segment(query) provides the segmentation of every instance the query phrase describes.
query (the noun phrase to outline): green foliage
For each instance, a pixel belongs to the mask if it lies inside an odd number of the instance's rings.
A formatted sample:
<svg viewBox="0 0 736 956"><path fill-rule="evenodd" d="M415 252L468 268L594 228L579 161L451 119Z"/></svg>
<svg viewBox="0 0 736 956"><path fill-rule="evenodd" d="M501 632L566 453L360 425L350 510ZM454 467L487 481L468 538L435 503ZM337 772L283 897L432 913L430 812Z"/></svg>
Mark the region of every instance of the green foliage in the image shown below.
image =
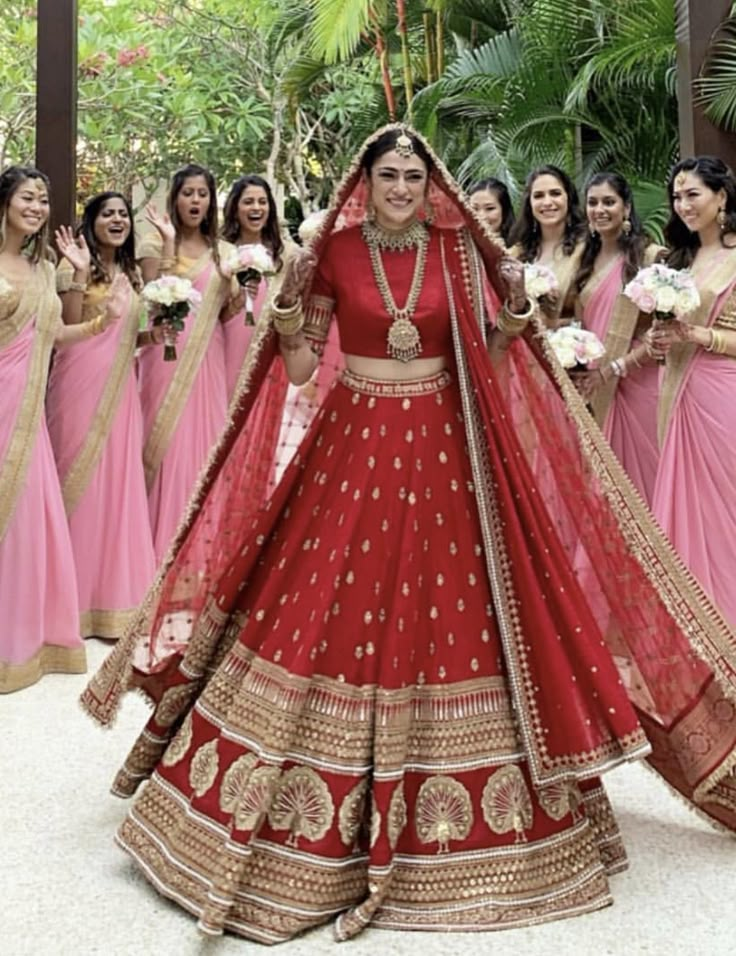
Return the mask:
<svg viewBox="0 0 736 956"><path fill-rule="evenodd" d="M713 123L731 131L736 130L736 13L723 23L713 44L701 78L696 81L696 91L698 100L705 108L706 114Z"/></svg>

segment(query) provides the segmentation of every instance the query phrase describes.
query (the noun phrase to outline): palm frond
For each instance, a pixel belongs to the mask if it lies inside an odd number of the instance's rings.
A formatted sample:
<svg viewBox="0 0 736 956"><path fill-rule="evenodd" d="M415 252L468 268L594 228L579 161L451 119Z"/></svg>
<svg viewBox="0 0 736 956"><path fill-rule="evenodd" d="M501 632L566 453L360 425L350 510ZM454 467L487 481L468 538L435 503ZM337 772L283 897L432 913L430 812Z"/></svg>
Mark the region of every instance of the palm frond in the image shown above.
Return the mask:
<svg viewBox="0 0 736 956"><path fill-rule="evenodd" d="M732 16L722 24L703 69L703 73L694 83L696 102L704 106L706 115L716 125L728 130L736 130L736 16Z"/></svg>
<svg viewBox="0 0 736 956"><path fill-rule="evenodd" d="M312 32L313 52L315 56L324 59L327 64L334 64L339 60L349 58L359 45L362 36L368 27L372 13L378 5L372 0L309 0L313 13Z"/></svg>

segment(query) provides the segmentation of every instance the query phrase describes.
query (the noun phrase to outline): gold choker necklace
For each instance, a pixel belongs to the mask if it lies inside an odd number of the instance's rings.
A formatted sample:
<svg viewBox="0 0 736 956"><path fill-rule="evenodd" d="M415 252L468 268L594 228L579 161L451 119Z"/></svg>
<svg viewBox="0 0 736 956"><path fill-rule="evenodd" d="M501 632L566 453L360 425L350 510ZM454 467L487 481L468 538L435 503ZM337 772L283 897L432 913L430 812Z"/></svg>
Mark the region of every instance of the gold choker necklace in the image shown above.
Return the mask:
<svg viewBox="0 0 736 956"><path fill-rule="evenodd" d="M384 228L374 221L365 220L362 226L362 233L365 240L368 244L375 243L381 250L404 251L420 247L427 239L427 229L420 221L415 220L405 229L393 231Z"/></svg>
<svg viewBox="0 0 736 956"><path fill-rule="evenodd" d="M374 277L386 310L392 321L387 337L387 354L392 358L405 363L418 357L423 350L419 331L412 321L422 287L428 252L429 234L423 225L416 221L407 229L400 233L391 233L378 227L375 223L363 222L362 235L368 247ZM381 249L402 250L417 247L417 252L412 281L404 308L398 309L390 288L381 256Z"/></svg>

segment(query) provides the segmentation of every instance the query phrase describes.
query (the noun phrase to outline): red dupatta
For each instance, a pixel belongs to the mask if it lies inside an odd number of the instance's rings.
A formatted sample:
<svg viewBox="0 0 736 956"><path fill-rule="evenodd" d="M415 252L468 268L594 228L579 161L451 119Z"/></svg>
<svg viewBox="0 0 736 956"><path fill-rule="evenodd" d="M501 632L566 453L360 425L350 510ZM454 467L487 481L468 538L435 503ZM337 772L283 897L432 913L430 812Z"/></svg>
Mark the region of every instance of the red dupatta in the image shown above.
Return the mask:
<svg viewBox="0 0 736 956"><path fill-rule="evenodd" d="M469 210L457 186L438 161L428 191L437 224L446 228L444 271L452 315L454 347L489 573L509 681L532 775L539 784L567 776L582 778L605 767L607 747L613 746L596 714L584 640L605 642L617 666L606 679L623 681L652 744L651 762L668 781L709 815L736 829L736 793L731 772L736 761L736 645L734 636L670 549L542 338L532 332L514 344L500 368L493 370L485 348L482 272L504 296L495 266L502 253ZM233 422L207 469L167 562L133 627L112 653L85 692L82 703L102 724L113 720L123 691L140 686L157 702L166 689L180 691L179 717L235 637L227 630L228 610L217 603L217 584L243 546L258 514L271 501L286 383L265 309L250 350L244 388L235 401ZM360 176L360 155L343 182L314 246L318 256L331 232L363 220L367 195ZM549 602L553 591L560 631L536 628L542 602ZM558 687L572 676L580 691L560 708ZM578 714L588 714L588 730Z"/></svg>

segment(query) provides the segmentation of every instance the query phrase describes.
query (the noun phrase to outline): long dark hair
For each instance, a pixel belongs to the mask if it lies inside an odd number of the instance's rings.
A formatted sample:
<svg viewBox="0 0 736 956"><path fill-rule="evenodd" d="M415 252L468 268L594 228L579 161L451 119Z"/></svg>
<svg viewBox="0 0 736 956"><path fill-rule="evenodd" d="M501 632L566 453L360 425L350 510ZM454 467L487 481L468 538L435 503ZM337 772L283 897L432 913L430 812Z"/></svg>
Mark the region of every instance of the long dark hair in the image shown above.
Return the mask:
<svg viewBox="0 0 736 956"><path fill-rule="evenodd" d="M39 180L45 185L50 201L51 197L50 181L46 175L34 167L17 165L8 167L0 173L0 250L4 247L6 239L6 227L8 206L14 195L25 180ZM50 224L50 213L40 230L25 240L23 249L32 263L36 264L43 258L54 259L53 253L49 246Z"/></svg>
<svg viewBox="0 0 736 956"><path fill-rule="evenodd" d="M229 242L237 242L240 231L240 225L238 215L238 205L243 192L249 186L256 186L264 190L268 201L268 216L262 231L262 240L269 249L274 261L277 265L281 263L281 255L284 248L279 225L277 208L272 191L267 181L261 176L254 174L248 174L237 179L232 185L224 206L222 233L222 237Z"/></svg>
<svg viewBox="0 0 736 956"><path fill-rule="evenodd" d="M495 196L501 208L502 216L500 228L500 233L507 246L510 242L511 232L515 223L515 216L508 188L501 180L490 177L471 184L468 190L468 196L472 197L475 193L482 191L489 191Z"/></svg>
<svg viewBox="0 0 736 956"><path fill-rule="evenodd" d="M215 180L213 174L206 168L197 164L190 163L181 168L174 173L167 198L167 211L176 231L176 246L178 247L181 228L181 222L176 209L176 200L185 182L189 178L201 176L205 179L210 196L210 200L207 212L199 226L199 230L206 240L211 250L213 258L219 270L217 193Z"/></svg>
<svg viewBox="0 0 736 956"><path fill-rule="evenodd" d="M434 163L423 143L410 130L399 126L386 131L374 141L370 145L364 152L361 162L361 167L368 175L377 160L386 153L395 149L398 139L402 136L408 137L411 142L413 151L424 163L429 174L434 168Z"/></svg>
<svg viewBox="0 0 736 956"><path fill-rule="evenodd" d="M533 215L531 207L531 195L535 181L542 175L551 175L559 181L567 195L568 211L562 243L563 252L567 255L571 254L584 233L584 218L580 207L577 189L568 175L557 166L547 164L534 169L527 177L519 214L511 234L510 242L521 246L521 261L532 262L538 257L541 241L541 231L539 225Z"/></svg>
<svg viewBox="0 0 736 956"><path fill-rule="evenodd" d="M84 238L91 253L90 274L93 283L110 281L100 258L98 241L94 229L95 223L105 203L113 199L120 199L126 207L130 223L130 232L122 246L115 248L114 261L123 271L134 288L139 290L141 283L136 264L133 212L130 203L122 193L110 190L95 195L85 203L78 231Z"/></svg>
<svg viewBox="0 0 736 956"><path fill-rule="evenodd" d="M608 185L629 208L628 219L631 227L629 232L621 231L617 239L617 244L624 256L623 278L626 283L633 278L642 266L647 241L641 221L636 211L631 187L625 178L614 172L600 172L591 177L585 188L586 208L588 191L592 188L601 185ZM575 286L579 292L589 279L602 244L600 236L595 232L588 230L580 265L575 280Z"/></svg>
<svg viewBox="0 0 736 956"><path fill-rule="evenodd" d="M725 219L722 229L722 237L729 233L736 233L736 181L730 168L720 158L713 156L705 155L683 159L673 167L667 185L667 193L671 210L671 216L664 230L665 239L671 250L667 261L669 265L677 269L688 268L692 263L701 244L700 238L697 232L691 232L674 209L674 199L675 179L682 173L692 172L698 176L708 188L717 193L722 189L726 192Z"/></svg>

